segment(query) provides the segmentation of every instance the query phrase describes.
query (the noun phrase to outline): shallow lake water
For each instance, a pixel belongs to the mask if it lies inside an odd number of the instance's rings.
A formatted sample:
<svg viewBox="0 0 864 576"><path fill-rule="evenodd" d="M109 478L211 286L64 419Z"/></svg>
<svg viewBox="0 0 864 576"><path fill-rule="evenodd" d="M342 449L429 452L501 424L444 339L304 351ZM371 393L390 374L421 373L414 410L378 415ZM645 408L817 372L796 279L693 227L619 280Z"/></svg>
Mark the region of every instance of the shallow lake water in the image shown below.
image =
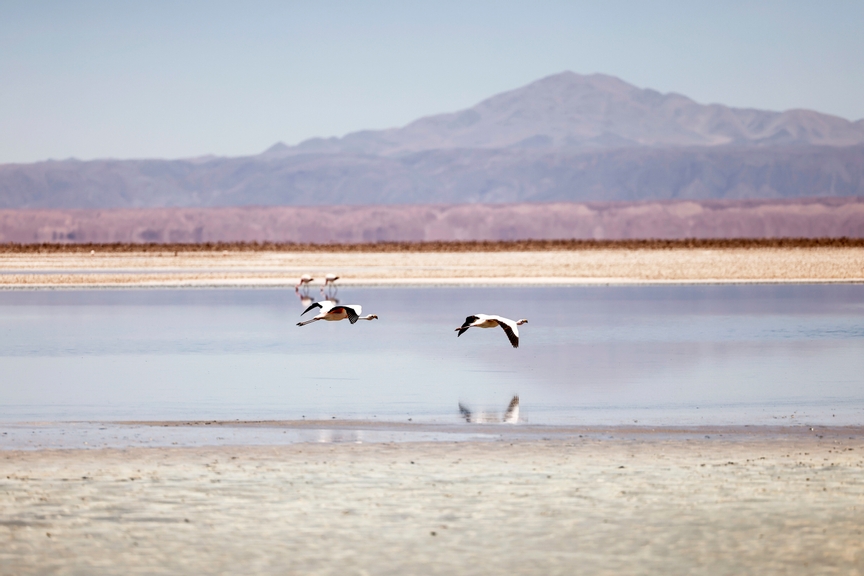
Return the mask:
<svg viewBox="0 0 864 576"><path fill-rule="evenodd" d="M522 421L534 424L688 425L761 424L864 424L864 285L776 285L412 288L342 288L335 296L381 318L370 322L319 322L303 327L295 326L304 307L292 289L50 290L0 292L0 420L11 422L209 419L365 419L382 421L458 423L460 403L476 412L502 413L513 395L520 395ZM480 312L530 320L521 330L521 347L513 350L501 329L470 330L458 339L454 331L467 315Z"/></svg>

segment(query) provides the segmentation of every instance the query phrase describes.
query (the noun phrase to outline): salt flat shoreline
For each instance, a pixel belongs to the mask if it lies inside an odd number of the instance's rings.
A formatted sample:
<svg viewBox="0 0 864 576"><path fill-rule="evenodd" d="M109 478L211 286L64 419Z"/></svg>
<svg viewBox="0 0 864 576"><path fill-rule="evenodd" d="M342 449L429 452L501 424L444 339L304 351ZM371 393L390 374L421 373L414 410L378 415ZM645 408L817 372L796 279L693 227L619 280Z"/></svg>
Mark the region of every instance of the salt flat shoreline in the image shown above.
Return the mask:
<svg viewBox="0 0 864 576"><path fill-rule="evenodd" d="M316 279L311 286L319 287L326 273L338 273L342 286L450 286L585 285L864 282L864 246L759 247L742 248L595 248L580 250L441 252L288 252L265 251L115 252L0 253L0 289L148 287L157 288L252 287L293 287L301 275L310 274Z"/></svg>
<svg viewBox="0 0 864 576"><path fill-rule="evenodd" d="M363 443L306 442L277 446L221 446L70 450L0 451L0 574L111 574L122 566L125 573L392 574L417 573L440 574L656 574L661 573L864 574L864 479L864 429L860 427L735 427L653 429L591 427L535 439L504 438L494 441ZM516 429L520 426L476 426L483 429ZM212 426L198 420L180 425ZM325 421L299 425L336 425Z"/></svg>
<svg viewBox="0 0 864 576"><path fill-rule="evenodd" d="M648 443L676 440L685 441L701 441L712 438L746 442L756 440L794 442L822 438L864 437L864 426L790 422L783 424L597 424L467 423L461 421L437 422L411 422L373 419L363 420L342 418L322 420L229 420L81 421L0 422L0 453L20 451L127 449L170 447L260 447L312 443L335 444L380 444L438 442L480 442L568 441L578 438L611 439Z"/></svg>
<svg viewBox="0 0 864 576"><path fill-rule="evenodd" d="M432 423L340 418L336 419L247 420L131 420L84 422L93 425L106 425L185 428L218 427L300 429L368 430L433 431L472 431L481 430L505 437L510 435L537 434L560 438L580 435L631 435L635 438L665 437L694 435L702 437L706 434L726 434L729 438L744 437L757 437L808 438L828 434L839 436L846 435L864 438L864 425L843 425L839 426L812 424L806 422L784 425L753 424L707 425L632 425L611 424L607 425L547 424L534 424L522 422L517 424L497 423Z"/></svg>

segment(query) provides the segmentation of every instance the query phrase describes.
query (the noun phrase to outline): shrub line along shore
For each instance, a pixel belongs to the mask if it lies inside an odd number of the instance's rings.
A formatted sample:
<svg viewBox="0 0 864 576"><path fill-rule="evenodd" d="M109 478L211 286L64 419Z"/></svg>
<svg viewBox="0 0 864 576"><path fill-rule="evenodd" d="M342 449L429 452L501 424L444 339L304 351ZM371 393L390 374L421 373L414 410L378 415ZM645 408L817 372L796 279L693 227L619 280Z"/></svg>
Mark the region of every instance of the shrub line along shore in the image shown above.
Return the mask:
<svg viewBox="0 0 864 576"><path fill-rule="evenodd" d="M166 243L38 243L31 244L11 243L0 244L0 253L24 254L61 253L79 254L94 251L106 253L201 252L225 251L242 252L367 252L374 253L405 252L515 252L528 251L621 250L725 249L794 248L859 248L864 247L864 238L708 238L604 240L582 239L539 240L387 242L361 243L311 243L243 242Z"/></svg>

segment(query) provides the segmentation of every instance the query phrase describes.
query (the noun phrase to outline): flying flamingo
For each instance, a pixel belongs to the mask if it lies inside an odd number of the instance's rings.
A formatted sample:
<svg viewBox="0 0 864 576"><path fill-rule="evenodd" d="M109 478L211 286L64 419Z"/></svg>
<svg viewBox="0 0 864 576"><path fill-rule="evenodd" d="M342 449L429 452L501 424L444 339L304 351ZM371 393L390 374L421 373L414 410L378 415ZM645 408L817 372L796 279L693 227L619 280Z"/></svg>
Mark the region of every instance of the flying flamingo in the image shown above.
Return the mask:
<svg viewBox="0 0 864 576"><path fill-rule="evenodd" d="M310 320L298 322L297 326L303 326L319 320L335 321L339 321L347 318L352 325L359 320L370 320L378 319L377 315L372 314L365 316L360 316L363 308L359 305L338 305L334 302L325 300L320 302L312 303L300 316L316 308L320 308L321 312Z"/></svg>
<svg viewBox="0 0 864 576"><path fill-rule="evenodd" d="M457 337L461 335L470 328L488 328L501 327L504 331L513 347L518 349L519 343L519 334L517 326L527 323L528 319L521 319L517 321L495 315L475 314L477 315L468 316L462 326L454 330L458 332Z"/></svg>

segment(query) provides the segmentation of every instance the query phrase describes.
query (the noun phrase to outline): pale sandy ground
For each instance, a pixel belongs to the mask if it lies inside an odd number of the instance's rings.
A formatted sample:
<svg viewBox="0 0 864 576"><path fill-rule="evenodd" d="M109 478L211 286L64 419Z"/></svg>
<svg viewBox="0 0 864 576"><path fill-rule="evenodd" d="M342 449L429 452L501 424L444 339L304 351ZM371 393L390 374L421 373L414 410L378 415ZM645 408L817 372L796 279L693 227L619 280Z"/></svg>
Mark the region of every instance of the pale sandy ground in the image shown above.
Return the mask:
<svg viewBox="0 0 864 576"><path fill-rule="evenodd" d="M761 430L745 427L734 429L594 429L583 434L550 432L549 440L506 439L491 442L366 444L300 444L266 447L154 448L0 452L0 574L724 574L863 574L864 566L864 428Z"/></svg>
<svg viewBox="0 0 864 576"><path fill-rule="evenodd" d="M625 249L513 252L311 253L235 252L161 254L147 253L93 254L0 254L0 287L103 286L293 286L301 274L312 273L318 285L326 272L341 274L340 285L359 285L566 284L696 282L811 282L864 281L864 248L847 247L843 248L779 248L632 250Z"/></svg>

